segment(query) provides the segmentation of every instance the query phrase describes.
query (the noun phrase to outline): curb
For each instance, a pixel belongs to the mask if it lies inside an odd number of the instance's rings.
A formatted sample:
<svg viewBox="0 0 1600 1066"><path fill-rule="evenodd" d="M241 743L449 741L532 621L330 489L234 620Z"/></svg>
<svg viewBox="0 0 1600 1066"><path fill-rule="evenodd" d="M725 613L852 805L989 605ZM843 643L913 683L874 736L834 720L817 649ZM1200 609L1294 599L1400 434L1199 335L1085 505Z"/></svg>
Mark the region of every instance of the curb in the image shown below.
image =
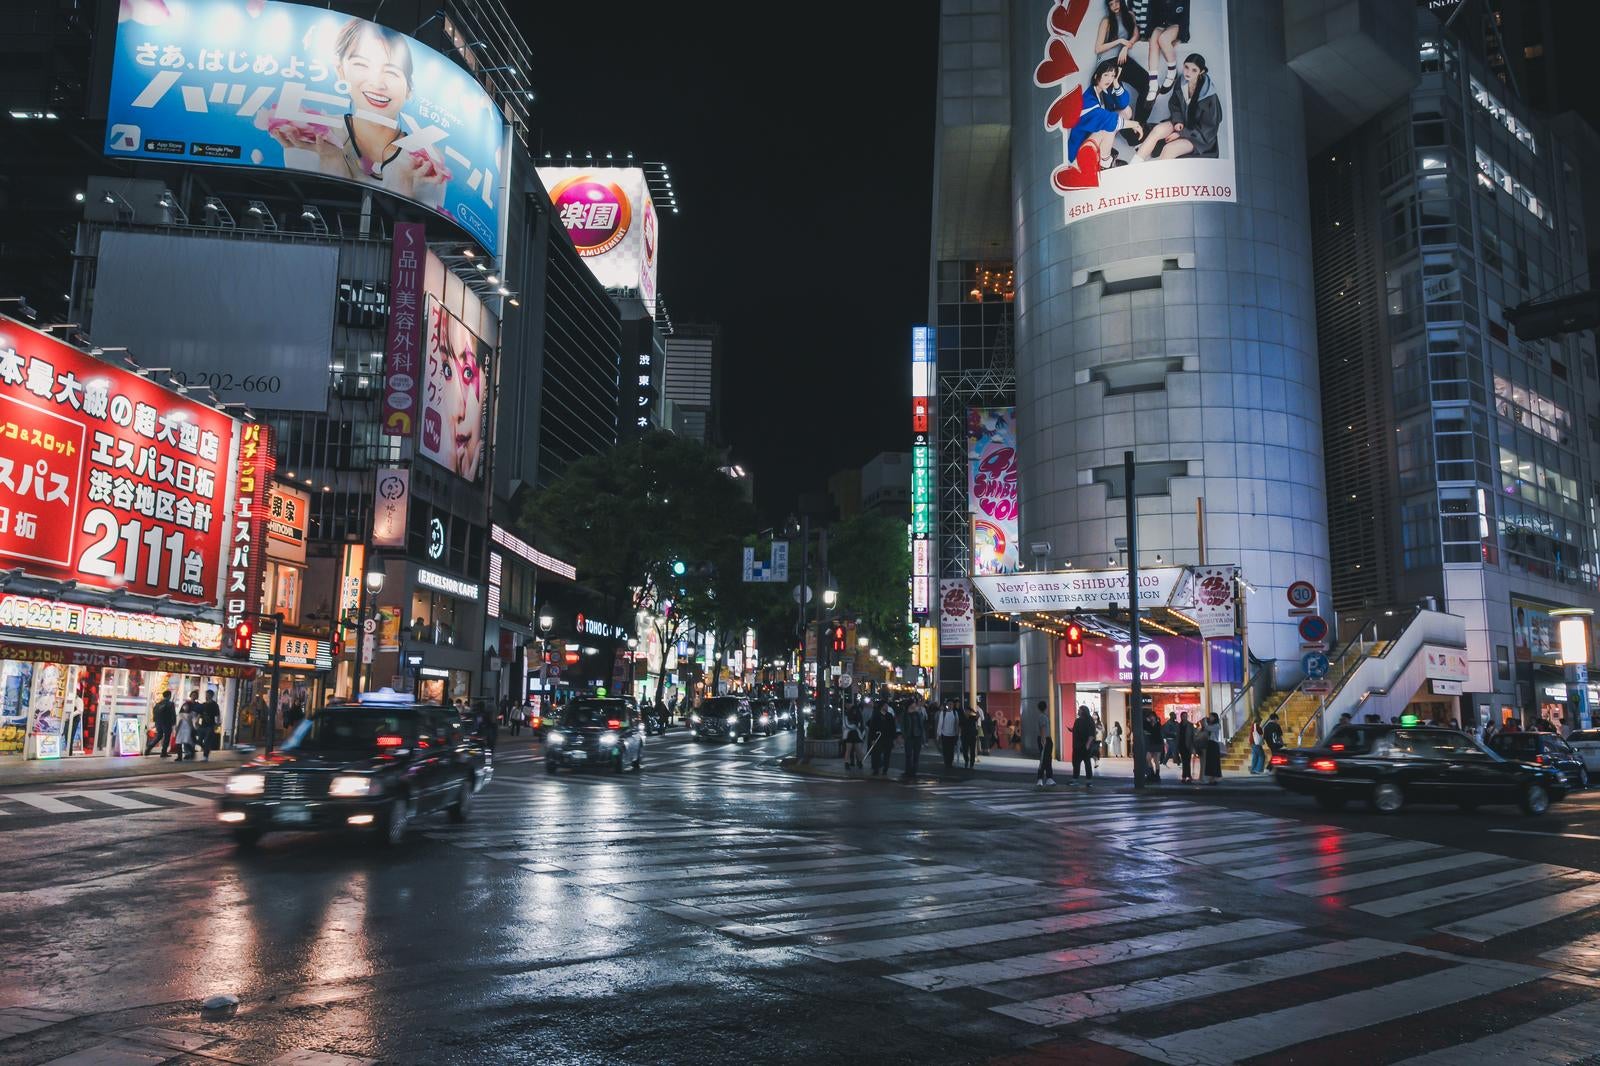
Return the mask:
<svg viewBox="0 0 1600 1066"><path fill-rule="evenodd" d="M37 786L48 787L64 784L82 784L88 782L107 782L114 788L118 782L135 782L143 778L188 773L191 766L189 760L179 763L169 760L164 760L148 769L126 770L115 773L105 773L106 767L66 765L70 768L60 770L9 774L0 769L0 791ZM192 769L234 769L245 761L244 755L230 758L216 758L212 760L193 760ZM137 787L131 783L126 787Z"/></svg>
<svg viewBox="0 0 1600 1066"><path fill-rule="evenodd" d="M1215 786L1181 786L1157 785L1146 788L1145 794L1156 796L1252 795L1263 794L1275 795L1281 792L1268 777L1261 784L1224 782ZM918 785L985 785L1000 790L1010 786L1012 790L1036 791L1035 782L1020 774L993 775L979 772L950 777L923 772L917 779ZM797 762L792 755L779 760L779 769L795 775L837 780L871 780L870 776L848 774ZM1132 778L1113 778L1097 778L1095 787L1103 791L1135 792ZM1068 778L1058 781L1055 791L1078 787ZM901 785L897 776L884 780Z"/></svg>

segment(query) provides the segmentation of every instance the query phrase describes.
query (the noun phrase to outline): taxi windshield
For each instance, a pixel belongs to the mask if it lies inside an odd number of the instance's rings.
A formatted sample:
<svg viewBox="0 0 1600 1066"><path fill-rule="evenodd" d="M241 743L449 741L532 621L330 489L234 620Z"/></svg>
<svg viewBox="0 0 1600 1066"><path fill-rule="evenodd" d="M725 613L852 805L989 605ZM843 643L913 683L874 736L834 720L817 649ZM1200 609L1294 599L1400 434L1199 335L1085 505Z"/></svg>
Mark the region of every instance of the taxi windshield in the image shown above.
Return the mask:
<svg viewBox="0 0 1600 1066"><path fill-rule="evenodd" d="M300 723L281 750L364 752L412 746L416 736L416 720L413 715L373 710L325 710L312 718Z"/></svg>

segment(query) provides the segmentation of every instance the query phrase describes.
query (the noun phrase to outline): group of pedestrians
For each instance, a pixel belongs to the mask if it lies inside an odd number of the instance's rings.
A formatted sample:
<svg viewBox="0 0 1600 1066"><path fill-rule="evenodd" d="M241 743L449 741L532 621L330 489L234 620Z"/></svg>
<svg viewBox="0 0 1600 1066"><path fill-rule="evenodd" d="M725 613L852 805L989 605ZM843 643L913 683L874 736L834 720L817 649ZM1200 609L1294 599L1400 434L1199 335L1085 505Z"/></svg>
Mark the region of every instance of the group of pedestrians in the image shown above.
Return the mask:
<svg viewBox="0 0 1600 1066"><path fill-rule="evenodd" d="M200 700L200 690L194 689L179 709L175 706L172 691L167 688L152 709L152 728L144 754L149 756L159 745L162 759L168 758L175 747L177 761L193 761L199 751L202 761L209 761L210 755L220 744L221 711L214 689L207 689L205 701Z"/></svg>
<svg viewBox="0 0 1600 1066"><path fill-rule="evenodd" d="M1199 782L1214 786L1222 781L1221 754L1223 737L1220 716L1216 713L1200 714L1191 722L1188 710L1169 712L1164 722L1153 709L1145 712L1141 725L1145 744L1146 765L1144 769L1146 780L1159 782L1163 768L1175 765L1181 772L1181 781L1188 782L1195 780L1195 762L1199 763Z"/></svg>

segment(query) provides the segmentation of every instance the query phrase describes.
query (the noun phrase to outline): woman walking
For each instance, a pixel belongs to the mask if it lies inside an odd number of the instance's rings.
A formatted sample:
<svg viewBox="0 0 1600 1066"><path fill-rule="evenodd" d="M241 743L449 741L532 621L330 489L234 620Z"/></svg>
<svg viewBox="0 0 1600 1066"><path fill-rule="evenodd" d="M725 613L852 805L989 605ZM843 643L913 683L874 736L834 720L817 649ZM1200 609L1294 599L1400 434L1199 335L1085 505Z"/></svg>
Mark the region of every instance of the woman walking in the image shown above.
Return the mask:
<svg viewBox="0 0 1600 1066"><path fill-rule="evenodd" d="M861 744L863 729L859 706L852 706L846 713L844 742L845 768L859 768L863 766L861 755Z"/></svg>
<svg viewBox="0 0 1600 1066"><path fill-rule="evenodd" d="M1253 720L1251 725L1250 744L1251 751L1250 772L1253 776L1264 772L1266 763L1264 748L1264 734L1259 720Z"/></svg>
<svg viewBox="0 0 1600 1066"><path fill-rule="evenodd" d="M970 705L965 708L962 718L960 729L960 743L964 767L969 770L973 769L977 752L979 731L978 714Z"/></svg>
<svg viewBox="0 0 1600 1066"><path fill-rule="evenodd" d="M192 761L195 756L195 745L198 726L195 712L191 702L186 701L178 715L174 735L174 741L179 751L177 758L180 761L187 760Z"/></svg>
<svg viewBox="0 0 1600 1066"><path fill-rule="evenodd" d="M1121 721L1113 723L1110 741L1112 757L1119 759L1123 757L1123 742L1124 736Z"/></svg>

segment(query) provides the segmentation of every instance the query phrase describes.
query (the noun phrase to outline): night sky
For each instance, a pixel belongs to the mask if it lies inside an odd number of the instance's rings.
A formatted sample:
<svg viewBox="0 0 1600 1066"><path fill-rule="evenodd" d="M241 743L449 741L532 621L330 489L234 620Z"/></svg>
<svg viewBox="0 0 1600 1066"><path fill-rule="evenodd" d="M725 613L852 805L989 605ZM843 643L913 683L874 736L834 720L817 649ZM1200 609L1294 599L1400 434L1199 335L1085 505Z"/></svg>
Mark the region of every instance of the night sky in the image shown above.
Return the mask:
<svg viewBox="0 0 1600 1066"><path fill-rule="evenodd" d="M524 20L534 57L535 123L541 123L544 151L612 153L669 164L681 211L661 218L660 291L674 323L717 321L724 329L722 435L756 478L757 504L771 516L790 511L797 493L818 487L835 470L860 464L880 451L906 449L910 328L927 317L937 23L933 6L826 3L711 7L622 4L609 11L599 35L577 48L571 24L552 38L550 21ZM741 14L753 20L719 29L717 19Z"/></svg>

